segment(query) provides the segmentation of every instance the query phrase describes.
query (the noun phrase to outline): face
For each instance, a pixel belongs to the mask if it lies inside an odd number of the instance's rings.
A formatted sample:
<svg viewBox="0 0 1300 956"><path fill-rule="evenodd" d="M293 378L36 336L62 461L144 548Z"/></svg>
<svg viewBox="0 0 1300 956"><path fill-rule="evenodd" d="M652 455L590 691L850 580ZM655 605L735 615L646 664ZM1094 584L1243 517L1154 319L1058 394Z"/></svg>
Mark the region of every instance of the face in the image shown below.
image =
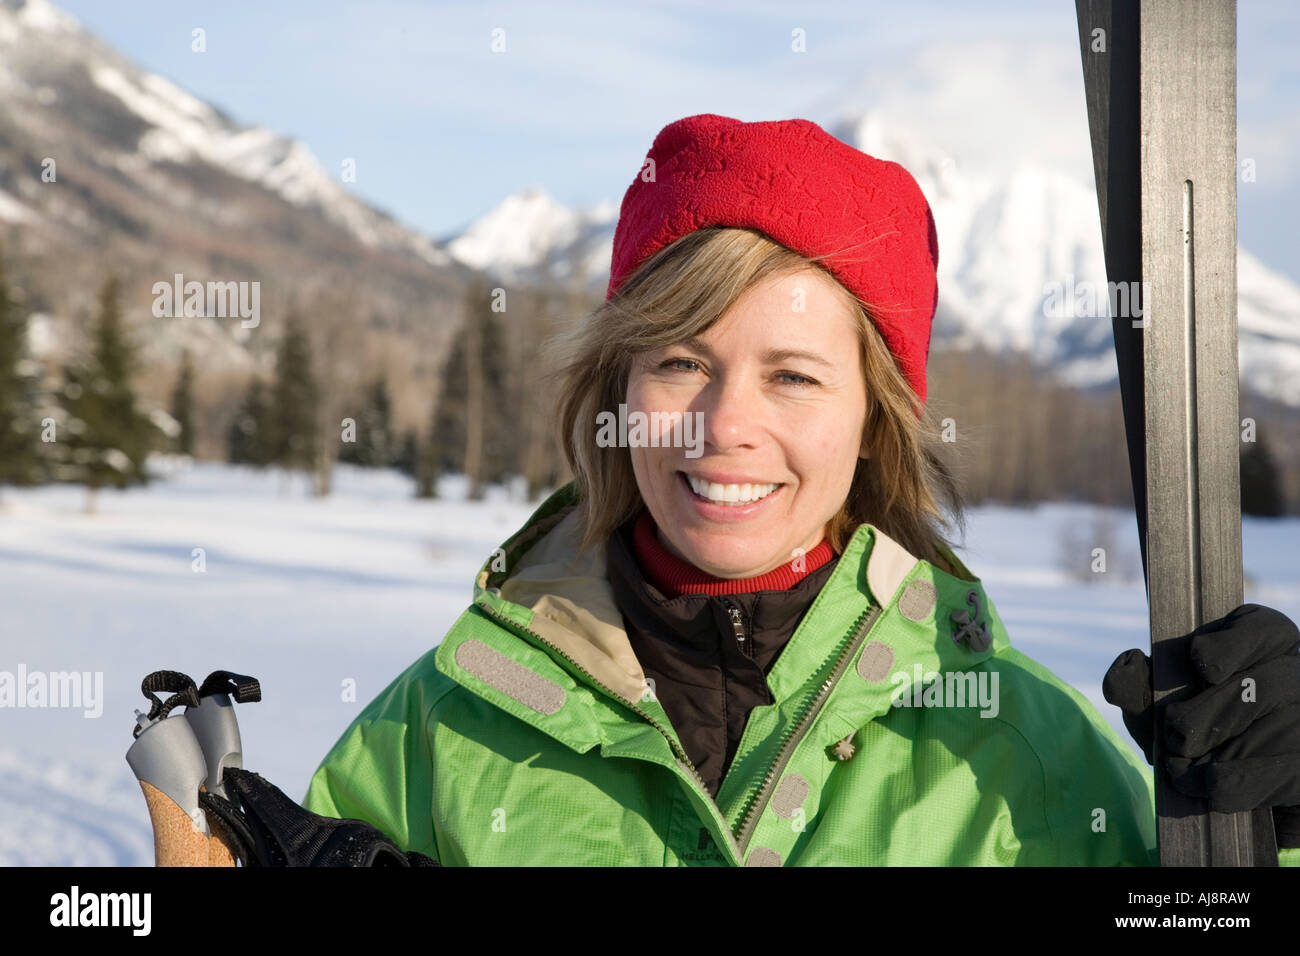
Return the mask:
<svg viewBox="0 0 1300 956"><path fill-rule="evenodd" d="M660 540L668 550L711 575L739 579L765 573L817 547L847 497L858 459L869 454L864 439L866 391L854 315L833 280L810 268L762 282L744 293L718 322L696 339L645 353L633 359L627 394L627 414L671 413L657 418L664 423L675 412L703 424L693 440L684 426L674 448L666 433L658 442L630 443L629 452L640 493L658 527Z"/></svg>

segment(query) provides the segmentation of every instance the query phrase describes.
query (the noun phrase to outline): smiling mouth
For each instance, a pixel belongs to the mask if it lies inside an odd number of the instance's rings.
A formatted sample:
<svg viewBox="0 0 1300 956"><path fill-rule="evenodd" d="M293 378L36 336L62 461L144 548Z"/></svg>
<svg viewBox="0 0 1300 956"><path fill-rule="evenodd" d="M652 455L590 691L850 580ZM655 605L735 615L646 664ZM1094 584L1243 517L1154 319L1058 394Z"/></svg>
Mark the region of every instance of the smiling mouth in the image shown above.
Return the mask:
<svg viewBox="0 0 1300 956"><path fill-rule="evenodd" d="M705 481L689 474L681 472L692 492L699 498L710 503L737 506L752 504L765 498L783 486L781 483L762 483L722 484Z"/></svg>

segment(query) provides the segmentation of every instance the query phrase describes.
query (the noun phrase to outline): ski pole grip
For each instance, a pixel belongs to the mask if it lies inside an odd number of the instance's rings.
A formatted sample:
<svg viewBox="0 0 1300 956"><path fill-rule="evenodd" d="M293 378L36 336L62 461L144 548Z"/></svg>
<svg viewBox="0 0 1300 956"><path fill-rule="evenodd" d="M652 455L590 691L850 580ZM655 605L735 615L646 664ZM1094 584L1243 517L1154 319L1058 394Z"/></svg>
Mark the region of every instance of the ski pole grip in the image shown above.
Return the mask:
<svg viewBox="0 0 1300 956"><path fill-rule="evenodd" d="M127 752L126 758L142 788L153 826L156 866L209 866L211 836L205 813L199 806L199 790L207 773L203 753L187 720L141 718L145 725Z"/></svg>
<svg viewBox="0 0 1300 956"><path fill-rule="evenodd" d="M195 824L185 811L160 790L142 779L140 783L147 804L153 829L155 850L155 865L159 867L205 867L210 865L210 845L213 839ZM206 830L206 818L203 825Z"/></svg>
<svg viewBox="0 0 1300 956"><path fill-rule="evenodd" d="M204 787L225 799L226 795L222 779L226 767L242 768L242 743L233 704L229 695L221 692L203 697L199 705L185 708L184 718L189 724L201 750L205 764Z"/></svg>
<svg viewBox="0 0 1300 956"><path fill-rule="evenodd" d="M223 692L201 697L200 706L187 707L184 716L201 748L205 764L205 778L201 788L225 798L226 794L222 779L226 766L242 768L242 744L231 697ZM206 808L204 812L211 835L206 866L235 866L235 851L227 842L226 831Z"/></svg>
<svg viewBox="0 0 1300 956"><path fill-rule="evenodd" d="M261 700L260 683L254 678L226 671L214 671L199 688L187 675L174 671L157 671L146 676L140 688L152 704L147 716L138 711L134 742L125 756L142 788L153 826L156 866L236 866L237 851L230 833L198 800L204 789L225 798L223 779L226 768L242 768L242 744L233 705ZM184 717L170 716L176 706L185 706ZM165 701L156 696L159 691L171 693Z"/></svg>
<svg viewBox="0 0 1300 956"><path fill-rule="evenodd" d="M207 861L203 865L210 867L235 867L237 863L237 851L231 844L231 838L219 818L209 810L203 808L211 835L207 849Z"/></svg>
<svg viewBox="0 0 1300 956"><path fill-rule="evenodd" d="M207 679L199 690L200 705L187 707L184 714L200 746L205 762L205 779L202 788L223 798L228 797L222 780L226 767L242 768L242 743L231 693L217 691L215 678L221 678L233 688L235 701L260 700L260 691L255 680L217 671ZM211 836L208 866L235 866L236 850L228 842L227 832L209 811L205 811Z"/></svg>
<svg viewBox="0 0 1300 956"><path fill-rule="evenodd" d="M261 699L260 684L255 678L227 671L215 671L206 678L198 688L199 704L186 707L185 715L200 745L206 763L206 777L202 788L223 798L227 798L223 779L227 767L242 768L242 741L233 704L255 702ZM228 831L211 811L206 811L209 830L213 834L209 847L209 866L236 866L237 850Z"/></svg>

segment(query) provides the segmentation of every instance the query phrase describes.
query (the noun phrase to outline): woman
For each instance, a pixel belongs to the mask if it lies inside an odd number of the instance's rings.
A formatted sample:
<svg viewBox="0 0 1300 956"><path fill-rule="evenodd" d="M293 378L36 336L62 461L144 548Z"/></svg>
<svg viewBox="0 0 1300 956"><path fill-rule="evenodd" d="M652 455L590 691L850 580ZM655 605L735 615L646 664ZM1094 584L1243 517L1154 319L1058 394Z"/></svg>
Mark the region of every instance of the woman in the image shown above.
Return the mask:
<svg viewBox="0 0 1300 956"><path fill-rule="evenodd" d="M560 432L575 480L551 496L481 567L470 606L439 645L397 678L350 726L314 775L305 805L319 814L368 820L401 845L449 865L1146 864L1154 861L1155 832L1150 772L1081 695L1013 648L982 583L956 558L939 533L943 508L961 518L954 487L927 444L935 431L925 409L925 365L936 298L937 239L927 202L906 170L856 151L804 119L758 124L701 114L667 126L623 199L606 302L562 343Z"/></svg>

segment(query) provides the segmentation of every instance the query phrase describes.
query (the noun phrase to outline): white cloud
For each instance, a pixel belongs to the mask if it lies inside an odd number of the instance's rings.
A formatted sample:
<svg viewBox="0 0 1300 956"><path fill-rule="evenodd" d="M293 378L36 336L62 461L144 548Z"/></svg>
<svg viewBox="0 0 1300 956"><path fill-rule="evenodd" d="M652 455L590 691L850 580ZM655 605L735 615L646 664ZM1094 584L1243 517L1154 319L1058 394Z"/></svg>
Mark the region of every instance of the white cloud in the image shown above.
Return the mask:
<svg viewBox="0 0 1300 956"><path fill-rule="evenodd" d="M1093 182L1092 160L1078 47L1066 42L1027 44L1020 42L983 38L964 42L946 42L919 50L902 70L873 71L858 88L858 102L864 109L876 105L890 115L905 117L917 132L952 153L956 161L987 169L1032 162L1054 167L1089 185Z"/></svg>

